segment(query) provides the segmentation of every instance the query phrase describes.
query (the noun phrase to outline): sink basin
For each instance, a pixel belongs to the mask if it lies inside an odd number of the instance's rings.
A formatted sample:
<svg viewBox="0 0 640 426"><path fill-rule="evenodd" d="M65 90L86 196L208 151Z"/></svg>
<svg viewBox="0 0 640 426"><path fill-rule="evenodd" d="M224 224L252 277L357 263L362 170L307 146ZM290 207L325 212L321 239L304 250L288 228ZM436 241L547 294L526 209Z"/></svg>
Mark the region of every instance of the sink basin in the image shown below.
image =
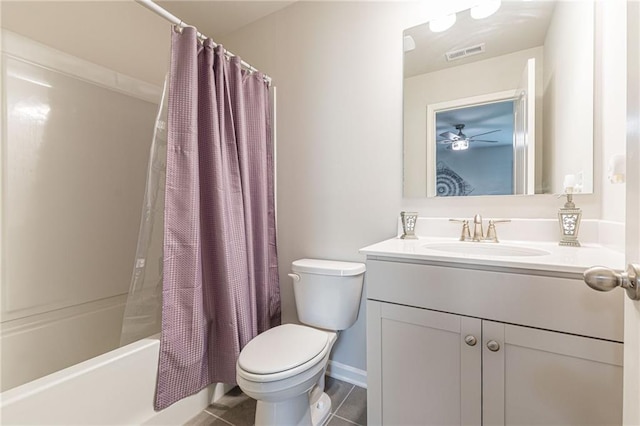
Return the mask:
<svg viewBox="0 0 640 426"><path fill-rule="evenodd" d="M496 256L514 256L518 257L527 256L540 256L549 255L550 252L543 250L534 248L508 245L497 243L463 242L452 242L450 243L444 242L442 243L431 243L423 245L422 247L429 250L452 253L471 255Z"/></svg>

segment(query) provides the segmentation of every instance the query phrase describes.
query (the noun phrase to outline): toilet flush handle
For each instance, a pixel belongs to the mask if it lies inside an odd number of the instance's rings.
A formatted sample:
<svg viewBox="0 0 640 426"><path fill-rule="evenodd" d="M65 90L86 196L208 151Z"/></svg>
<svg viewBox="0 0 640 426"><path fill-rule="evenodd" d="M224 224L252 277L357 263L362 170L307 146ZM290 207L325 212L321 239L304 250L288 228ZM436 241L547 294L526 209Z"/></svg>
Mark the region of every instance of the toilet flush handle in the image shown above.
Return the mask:
<svg viewBox="0 0 640 426"><path fill-rule="evenodd" d="M300 276L296 274L292 273L289 273L288 276L292 278L294 283L300 281Z"/></svg>

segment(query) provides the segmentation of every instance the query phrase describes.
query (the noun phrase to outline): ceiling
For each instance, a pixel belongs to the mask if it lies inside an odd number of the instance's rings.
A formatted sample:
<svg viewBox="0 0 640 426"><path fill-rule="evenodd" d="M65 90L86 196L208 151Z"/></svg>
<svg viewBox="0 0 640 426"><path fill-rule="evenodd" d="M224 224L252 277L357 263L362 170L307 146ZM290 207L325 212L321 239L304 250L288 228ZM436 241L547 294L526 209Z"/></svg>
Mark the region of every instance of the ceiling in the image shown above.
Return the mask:
<svg viewBox="0 0 640 426"><path fill-rule="evenodd" d="M416 49L404 53L404 74L405 78L502 55L543 45L546 33L552 18L555 1L503 1L499 10L488 18L477 20L471 18L469 9L457 13L457 22L445 32L435 33L430 30L427 23L405 30L404 35L414 38ZM445 52L469 47L485 42L485 53L449 62L445 58Z"/></svg>
<svg viewBox="0 0 640 426"><path fill-rule="evenodd" d="M295 0L289 1L216 1L166 0L168 1L157 0L156 3L188 24L197 27L199 31L215 41L245 26L294 3Z"/></svg>

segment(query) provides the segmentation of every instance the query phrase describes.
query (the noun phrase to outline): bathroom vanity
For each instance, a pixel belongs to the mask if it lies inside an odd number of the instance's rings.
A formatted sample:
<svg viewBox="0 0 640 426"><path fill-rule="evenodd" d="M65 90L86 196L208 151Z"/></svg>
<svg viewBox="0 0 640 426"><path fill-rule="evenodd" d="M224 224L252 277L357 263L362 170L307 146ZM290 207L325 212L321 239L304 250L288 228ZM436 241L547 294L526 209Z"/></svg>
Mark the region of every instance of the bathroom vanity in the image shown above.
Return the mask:
<svg viewBox="0 0 640 426"><path fill-rule="evenodd" d="M361 249L367 256L367 340L368 422L373 425L480 424L490 425L545 424L565 425L622 424L623 296L620 292L598 293L585 286L582 273L590 265L600 265L622 269L624 258L618 252L590 244L577 248L541 242L487 244L459 242L451 238L421 238L417 240L403 240L395 238Z"/></svg>

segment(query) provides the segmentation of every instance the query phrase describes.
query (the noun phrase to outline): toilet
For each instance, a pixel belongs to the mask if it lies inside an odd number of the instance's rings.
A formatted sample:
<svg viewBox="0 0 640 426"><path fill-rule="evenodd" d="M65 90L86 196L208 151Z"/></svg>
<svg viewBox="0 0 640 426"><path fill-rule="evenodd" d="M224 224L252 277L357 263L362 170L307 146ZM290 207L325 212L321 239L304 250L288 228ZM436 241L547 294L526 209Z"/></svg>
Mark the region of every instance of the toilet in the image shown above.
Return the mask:
<svg viewBox="0 0 640 426"><path fill-rule="evenodd" d="M293 279L293 288L299 320L306 325L284 324L268 330L252 339L241 351L236 368L236 377L238 385L245 394L257 400L255 426L275 425L280 426L292 425L319 426L326 422L331 412L331 402L324 390L324 376L332 347L340 330L347 329L355 323L358 315L363 285L365 264L359 263L313 259L301 259L293 262L289 276Z"/></svg>

